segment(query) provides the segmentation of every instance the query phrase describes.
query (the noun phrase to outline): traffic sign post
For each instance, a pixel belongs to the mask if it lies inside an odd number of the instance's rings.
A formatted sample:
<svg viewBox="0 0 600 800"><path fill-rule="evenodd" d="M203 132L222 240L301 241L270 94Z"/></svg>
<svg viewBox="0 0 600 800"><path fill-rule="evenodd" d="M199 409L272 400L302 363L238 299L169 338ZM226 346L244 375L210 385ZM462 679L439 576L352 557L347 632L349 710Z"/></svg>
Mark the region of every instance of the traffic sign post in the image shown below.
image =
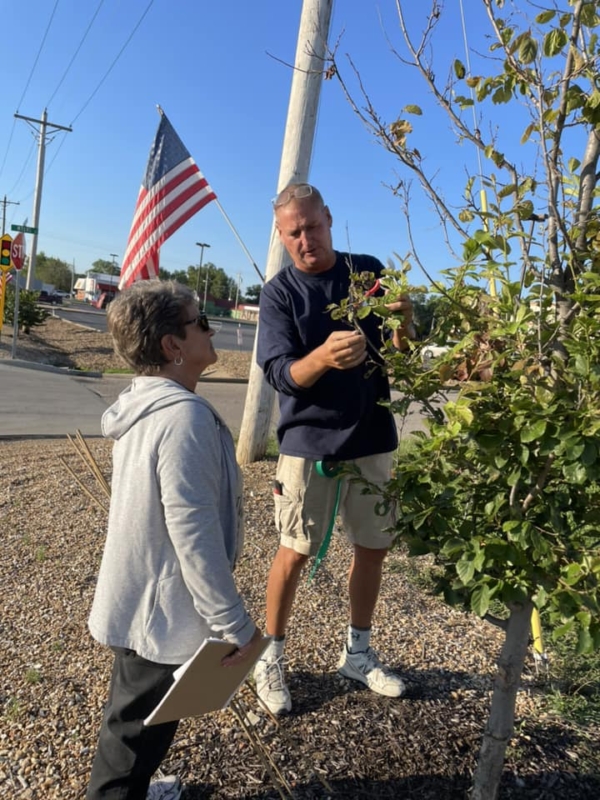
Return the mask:
<svg viewBox="0 0 600 800"><path fill-rule="evenodd" d="M11 250L11 258L15 270L19 271L23 268L26 252L24 233L18 233L13 240Z"/></svg>
<svg viewBox="0 0 600 800"><path fill-rule="evenodd" d="M12 237L8 234L4 234L0 241L0 335L2 330L3 324L4 310L7 281L7 274L12 265L11 255L12 243Z"/></svg>
<svg viewBox="0 0 600 800"><path fill-rule="evenodd" d="M12 237L8 234L4 234L1 239L0 246L0 270L7 271L12 267L11 253L12 243Z"/></svg>
<svg viewBox="0 0 600 800"><path fill-rule="evenodd" d="M38 233L38 227L29 227L24 225L20 225L12 224L11 226L11 230L23 233L34 234Z"/></svg>

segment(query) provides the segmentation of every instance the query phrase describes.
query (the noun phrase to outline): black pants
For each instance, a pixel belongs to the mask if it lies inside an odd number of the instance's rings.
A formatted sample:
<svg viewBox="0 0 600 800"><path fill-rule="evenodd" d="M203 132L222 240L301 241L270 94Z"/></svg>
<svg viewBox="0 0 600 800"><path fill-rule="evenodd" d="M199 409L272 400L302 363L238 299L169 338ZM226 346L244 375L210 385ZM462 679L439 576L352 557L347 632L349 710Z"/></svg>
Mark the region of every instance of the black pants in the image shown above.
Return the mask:
<svg viewBox="0 0 600 800"><path fill-rule="evenodd" d="M158 664L142 658L133 651L121 648L112 648L115 654L108 699L101 726L98 743L85 800L145 800L150 780L164 758L177 730L178 722L166 723L154 726L144 727L143 721L163 698L173 682L173 673L178 666Z"/></svg>

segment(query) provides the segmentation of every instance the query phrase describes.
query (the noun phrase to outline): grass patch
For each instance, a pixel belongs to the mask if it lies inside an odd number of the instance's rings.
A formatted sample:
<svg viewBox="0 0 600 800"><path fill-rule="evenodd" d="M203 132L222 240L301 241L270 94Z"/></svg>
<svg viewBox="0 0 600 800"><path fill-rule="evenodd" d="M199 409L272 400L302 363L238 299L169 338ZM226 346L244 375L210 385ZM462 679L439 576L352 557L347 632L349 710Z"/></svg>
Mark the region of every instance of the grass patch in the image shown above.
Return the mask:
<svg viewBox="0 0 600 800"><path fill-rule="evenodd" d="M6 718L12 722L17 721L21 713L21 704L17 698L11 697L6 704L5 713Z"/></svg>
<svg viewBox="0 0 600 800"><path fill-rule="evenodd" d="M543 626L544 645L548 659L547 691L544 696L544 703L549 711L554 713L564 719L581 726L600 725L600 651L581 655L576 654L576 634L571 634L554 641L551 636L552 631Z"/></svg>
<svg viewBox="0 0 600 800"><path fill-rule="evenodd" d="M27 683L32 685L40 683L42 679L42 676L38 669L34 668L28 668L25 674L25 680Z"/></svg>
<svg viewBox="0 0 600 800"><path fill-rule="evenodd" d="M128 375L132 375L134 374L133 370L125 368L107 368L102 370L103 374L109 374Z"/></svg>

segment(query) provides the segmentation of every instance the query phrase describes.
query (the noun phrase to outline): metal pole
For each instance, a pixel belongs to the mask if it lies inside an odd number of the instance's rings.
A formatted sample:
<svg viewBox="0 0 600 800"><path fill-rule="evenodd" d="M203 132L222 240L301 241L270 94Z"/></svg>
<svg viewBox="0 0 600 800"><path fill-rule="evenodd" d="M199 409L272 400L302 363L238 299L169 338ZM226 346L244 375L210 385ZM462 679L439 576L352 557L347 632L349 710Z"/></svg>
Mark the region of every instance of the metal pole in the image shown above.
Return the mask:
<svg viewBox="0 0 600 800"><path fill-rule="evenodd" d="M118 274L117 269L116 259L118 258L118 254L111 253L110 255L112 259L112 264L113 276L117 274Z"/></svg>
<svg viewBox="0 0 600 800"><path fill-rule="evenodd" d="M200 255L199 268L196 289L196 294L199 299L199 287L200 275L202 267L204 248L210 248L210 244L197 242L195 244L201 248ZM205 312L206 310L209 271L207 266L204 293L203 304L202 311Z"/></svg>

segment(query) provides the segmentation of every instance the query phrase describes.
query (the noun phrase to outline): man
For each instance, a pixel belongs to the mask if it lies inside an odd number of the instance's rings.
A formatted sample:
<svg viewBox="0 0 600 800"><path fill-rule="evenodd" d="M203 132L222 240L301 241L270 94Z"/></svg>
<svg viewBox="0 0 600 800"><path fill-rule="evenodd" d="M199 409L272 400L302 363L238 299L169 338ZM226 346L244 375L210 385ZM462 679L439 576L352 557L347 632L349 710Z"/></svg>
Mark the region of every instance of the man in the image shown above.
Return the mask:
<svg viewBox="0 0 600 800"><path fill-rule="evenodd" d="M260 300L257 359L268 381L279 392L280 416L278 431L280 454L275 485L275 515L281 543L271 568L267 588L267 631L274 639L254 671L259 696L275 715L291 711L291 695L286 685L282 662L286 628L303 565L318 552L334 509L337 481L320 474L319 462L341 461L357 463L364 477L379 485L389 478L397 437L393 415L379 403L389 398L389 383L383 369L373 366L382 342L379 319L373 314L361 321L361 334L342 321L333 320L326 307L349 296L350 271L380 273L384 266L372 256L353 256L333 250L331 233L332 217L318 190L309 184L290 184L274 201L276 228L292 262L263 287ZM343 477L339 506L345 533L355 549L349 577L350 627L337 669L342 675L360 681L379 694L398 698L406 690L402 679L383 664L370 645L371 624L380 586L383 562L392 540L383 530L391 523L389 516L377 516L374 510L378 497L362 494L362 487ZM403 314L401 327L393 333L393 344L402 351L414 332L411 301L404 298L388 305L389 310Z"/></svg>

